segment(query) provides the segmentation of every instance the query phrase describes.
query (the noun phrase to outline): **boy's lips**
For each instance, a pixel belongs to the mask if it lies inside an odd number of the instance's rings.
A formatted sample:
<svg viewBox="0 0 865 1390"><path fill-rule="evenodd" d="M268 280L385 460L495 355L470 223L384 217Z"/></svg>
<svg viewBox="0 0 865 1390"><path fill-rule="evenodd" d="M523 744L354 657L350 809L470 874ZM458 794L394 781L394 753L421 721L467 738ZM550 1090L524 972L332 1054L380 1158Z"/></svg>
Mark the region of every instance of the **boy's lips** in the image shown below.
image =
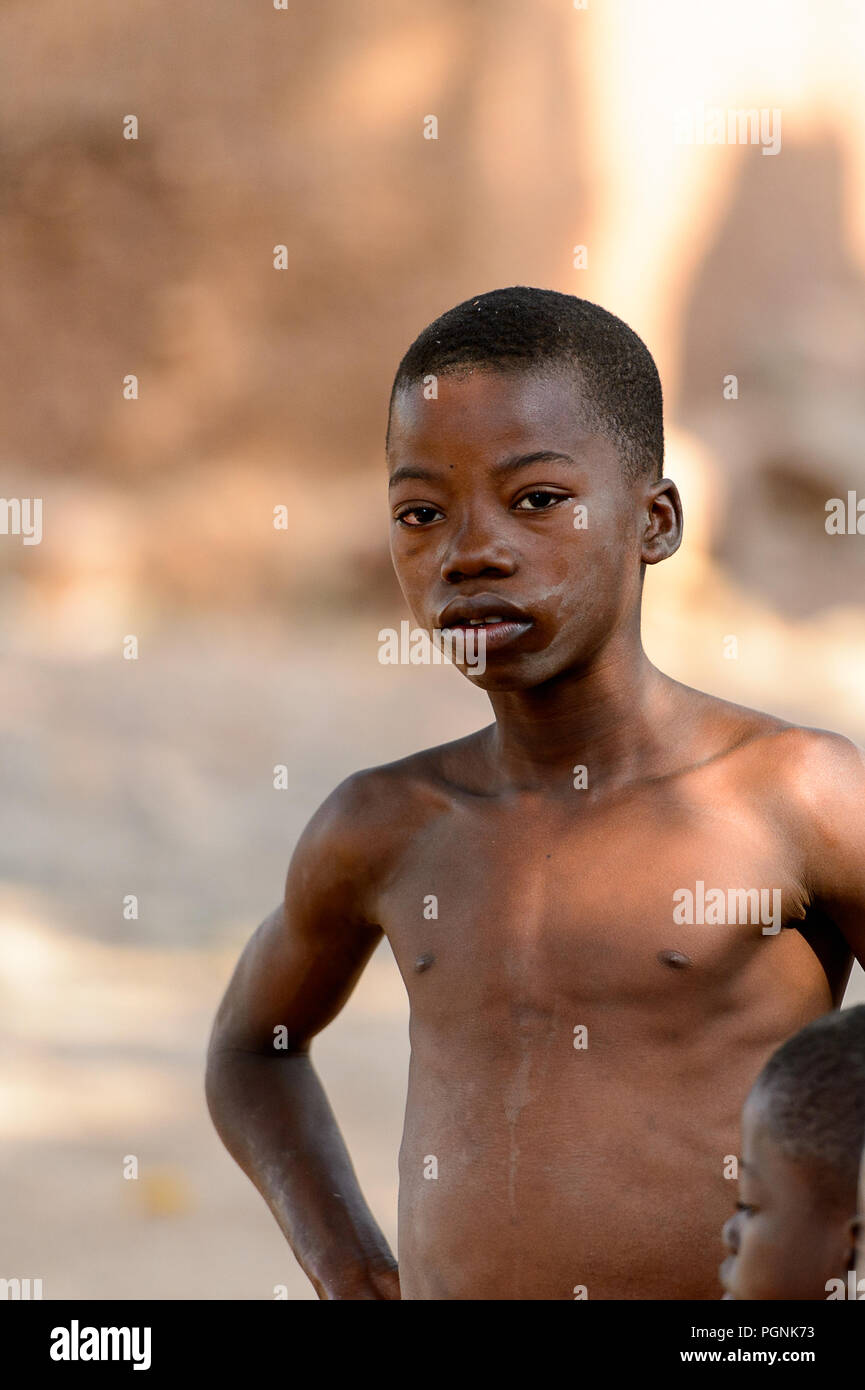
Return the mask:
<svg viewBox="0 0 865 1390"><path fill-rule="evenodd" d="M511 603L494 594L480 594L470 598L466 597L457 598L445 607L438 618L438 628L443 631L461 632L466 640L466 650L471 651L470 639L466 634L483 633L483 650L487 652L497 650L522 636L532 625L532 617ZM476 642L479 648L481 639Z"/></svg>

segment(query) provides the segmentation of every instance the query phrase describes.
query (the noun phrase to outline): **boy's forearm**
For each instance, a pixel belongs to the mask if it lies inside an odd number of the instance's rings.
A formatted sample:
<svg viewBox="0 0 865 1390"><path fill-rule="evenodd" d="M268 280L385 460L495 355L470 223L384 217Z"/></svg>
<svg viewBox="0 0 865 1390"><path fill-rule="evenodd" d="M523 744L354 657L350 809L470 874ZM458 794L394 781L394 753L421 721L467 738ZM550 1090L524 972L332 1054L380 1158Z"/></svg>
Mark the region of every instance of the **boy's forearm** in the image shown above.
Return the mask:
<svg viewBox="0 0 865 1390"><path fill-rule="evenodd" d="M307 1054L274 1057L213 1047L208 1059L206 1093L211 1116L223 1142L265 1199L308 1278L322 1299L400 1298L395 1259L363 1196L326 1094Z"/></svg>

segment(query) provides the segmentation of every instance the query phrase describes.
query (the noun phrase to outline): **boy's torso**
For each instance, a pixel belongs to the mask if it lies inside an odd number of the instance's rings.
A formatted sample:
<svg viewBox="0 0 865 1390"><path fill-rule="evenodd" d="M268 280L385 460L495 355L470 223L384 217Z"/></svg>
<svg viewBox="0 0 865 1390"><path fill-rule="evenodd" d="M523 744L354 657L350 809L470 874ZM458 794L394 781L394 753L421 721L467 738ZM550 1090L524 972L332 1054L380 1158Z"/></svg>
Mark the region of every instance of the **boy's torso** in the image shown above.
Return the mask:
<svg viewBox="0 0 865 1390"><path fill-rule="evenodd" d="M504 797L469 792L430 776L429 804L421 816L409 816L379 895L378 919L389 939L410 997L412 1057L400 1167L400 1279L404 1299L573 1299L582 1286L589 1298L719 1298L720 1228L733 1207L740 1106L761 1065L779 1042L839 1000L849 971L849 953L834 928L808 910L799 855L774 787L761 783L759 737L753 744L675 776L644 781L597 802L580 789L556 799L534 792Z"/></svg>

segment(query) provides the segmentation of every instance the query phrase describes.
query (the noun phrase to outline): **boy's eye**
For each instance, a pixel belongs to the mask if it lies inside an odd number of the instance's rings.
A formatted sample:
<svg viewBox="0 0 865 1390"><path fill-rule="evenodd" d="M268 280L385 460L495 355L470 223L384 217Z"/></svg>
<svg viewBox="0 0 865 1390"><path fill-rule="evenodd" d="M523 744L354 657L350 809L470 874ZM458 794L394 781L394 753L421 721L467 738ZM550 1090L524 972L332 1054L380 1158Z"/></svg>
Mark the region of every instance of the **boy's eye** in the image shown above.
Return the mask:
<svg viewBox="0 0 865 1390"><path fill-rule="evenodd" d="M548 509L553 504L567 499L567 494L561 494L542 489L537 489L524 495L516 505L514 509L531 511Z"/></svg>
<svg viewBox="0 0 865 1390"><path fill-rule="evenodd" d="M397 514L396 519L399 523L409 528L413 528L429 524L433 520L441 517L442 513L433 507L423 506L415 506Z"/></svg>
<svg viewBox="0 0 865 1390"><path fill-rule="evenodd" d="M754 1211L754 1207L741 1201L736 1201L736 1210L744 1213L747 1215L751 1215Z"/></svg>

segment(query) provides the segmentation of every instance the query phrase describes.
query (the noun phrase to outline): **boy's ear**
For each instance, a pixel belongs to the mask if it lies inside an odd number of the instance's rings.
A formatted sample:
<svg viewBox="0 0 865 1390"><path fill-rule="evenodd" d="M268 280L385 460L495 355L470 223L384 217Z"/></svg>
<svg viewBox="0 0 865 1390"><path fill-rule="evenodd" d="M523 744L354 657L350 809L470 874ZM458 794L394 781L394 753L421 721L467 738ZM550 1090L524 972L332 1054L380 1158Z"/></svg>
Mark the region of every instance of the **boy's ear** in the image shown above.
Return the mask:
<svg viewBox="0 0 865 1390"><path fill-rule="evenodd" d="M646 521L643 536L641 559L644 564L655 564L675 553L681 543L683 528L683 516L681 499L675 483L668 479L663 479L648 486L645 496Z"/></svg>

